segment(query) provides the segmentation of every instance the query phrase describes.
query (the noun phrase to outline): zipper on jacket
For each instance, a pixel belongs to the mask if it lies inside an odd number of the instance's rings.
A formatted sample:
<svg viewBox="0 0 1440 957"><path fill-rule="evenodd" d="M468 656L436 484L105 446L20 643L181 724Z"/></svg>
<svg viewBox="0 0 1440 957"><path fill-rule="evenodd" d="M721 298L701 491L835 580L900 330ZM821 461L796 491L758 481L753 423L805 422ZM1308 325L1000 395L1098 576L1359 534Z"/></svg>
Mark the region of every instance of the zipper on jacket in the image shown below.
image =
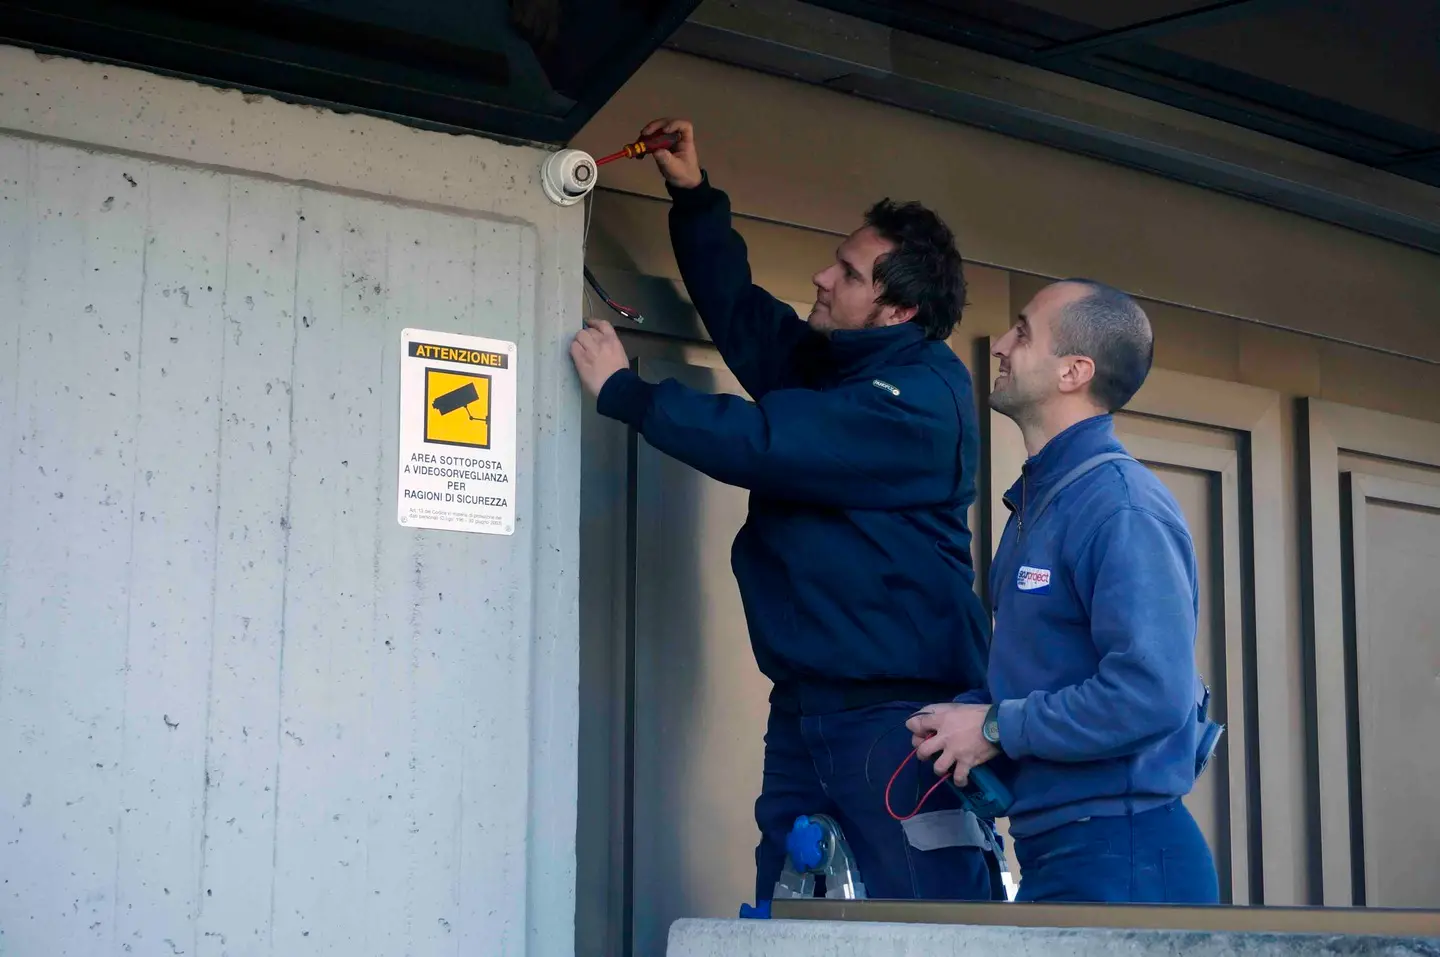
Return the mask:
<svg viewBox="0 0 1440 957"><path fill-rule="evenodd" d="M1027 492L1028 464L1022 465L1021 486L1021 493L1020 508L1017 517L1017 535L1023 535L1024 529L1025 512Z"/></svg>

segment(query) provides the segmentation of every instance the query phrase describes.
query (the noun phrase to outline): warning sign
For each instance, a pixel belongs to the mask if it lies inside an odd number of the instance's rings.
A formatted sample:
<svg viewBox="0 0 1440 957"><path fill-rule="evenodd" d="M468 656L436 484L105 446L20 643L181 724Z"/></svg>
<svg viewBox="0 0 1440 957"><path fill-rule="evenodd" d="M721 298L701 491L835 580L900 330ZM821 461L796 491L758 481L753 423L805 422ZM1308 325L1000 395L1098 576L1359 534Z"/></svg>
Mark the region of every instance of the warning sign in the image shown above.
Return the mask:
<svg viewBox="0 0 1440 957"><path fill-rule="evenodd" d="M515 347L513 343L447 333L407 329L401 335L399 495L397 520L406 527L444 529L507 535L514 532L515 498L516 404Z"/></svg>

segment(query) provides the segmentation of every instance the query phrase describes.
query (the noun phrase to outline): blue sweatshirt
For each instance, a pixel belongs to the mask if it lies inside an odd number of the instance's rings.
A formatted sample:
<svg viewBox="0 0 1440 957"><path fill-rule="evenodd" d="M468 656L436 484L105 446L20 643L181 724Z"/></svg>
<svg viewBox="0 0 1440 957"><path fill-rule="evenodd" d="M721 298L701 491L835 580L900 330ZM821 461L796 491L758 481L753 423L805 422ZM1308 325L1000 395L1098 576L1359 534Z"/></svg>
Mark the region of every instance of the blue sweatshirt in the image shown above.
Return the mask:
<svg viewBox="0 0 1440 957"><path fill-rule="evenodd" d="M995 616L986 691L959 696L967 702L999 701L1000 748L1013 761L1011 834L1021 839L1082 818L1144 811L1185 795L1192 788L1199 726L1196 708L1203 688L1194 657L1198 604L1197 561L1185 518L1170 492L1150 470L1131 460L1112 461L1094 468L1057 495L1032 527L1025 515L1055 481L1086 459L1105 452L1123 452L1108 415L1080 422L1058 435L1024 465L1021 478L1004 496L1011 513L990 573Z"/></svg>
<svg viewBox="0 0 1440 957"><path fill-rule="evenodd" d="M749 513L732 546L732 561L758 666L781 690L799 684L822 686L884 681L925 682L946 697L982 686L988 619L975 593L967 510L975 498L979 424L968 371L944 342L927 340L915 324L821 336L785 304L752 283L745 244L732 227L729 200L707 180L693 190L671 189L670 229L676 259L692 301L719 351L750 397L702 393L673 380L650 384L628 369L611 376L598 396L599 413L630 424L654 448L726 484L751 490Z"/></svg>

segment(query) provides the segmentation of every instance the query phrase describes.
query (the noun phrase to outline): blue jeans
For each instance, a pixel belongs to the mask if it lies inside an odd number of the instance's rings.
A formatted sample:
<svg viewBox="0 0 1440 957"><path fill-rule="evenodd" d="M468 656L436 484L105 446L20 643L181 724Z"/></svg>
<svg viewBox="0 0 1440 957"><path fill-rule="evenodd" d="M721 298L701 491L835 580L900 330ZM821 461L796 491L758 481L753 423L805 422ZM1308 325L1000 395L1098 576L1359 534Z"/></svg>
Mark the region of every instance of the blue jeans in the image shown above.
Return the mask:
<svg viewBox="0 0 1440 957"><path fill-rule="evenodd" d="M1057 902L1218 904L1218 881L1212 853L1189 811L1178 801L1137 814L1085 819L1034 836L1014 839L1021 880L1016 901Z"/></svg>
<svg viewBox="0 0 1440 957"><path fill-rule="evenodd" d="M975 846L955 846L965 831L960 803L947 785L939 788L907 826L891 818L885 808L885 785L912 748L904 721L926 703L895 702L831 714L800 716L772 706L766 735L762 792L754 807L761 838L756 850L756 901L770 901L786 855L785 840L797 816L821 813L834 817L844 832L869 898L992 900L989 854ZM929 765L912 758L890 792L895 813L906 816L937 778ZM1003 886L996 889L1003 900Z"/></svg>

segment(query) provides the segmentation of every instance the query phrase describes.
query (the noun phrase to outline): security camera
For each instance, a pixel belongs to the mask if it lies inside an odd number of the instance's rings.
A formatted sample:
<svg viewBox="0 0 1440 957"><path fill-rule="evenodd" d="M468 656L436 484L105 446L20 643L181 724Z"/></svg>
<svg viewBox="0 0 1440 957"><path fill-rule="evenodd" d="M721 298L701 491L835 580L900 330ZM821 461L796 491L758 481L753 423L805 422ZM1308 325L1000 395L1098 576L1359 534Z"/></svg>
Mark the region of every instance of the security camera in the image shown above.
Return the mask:
<svg viewBox="0 0 1440 957"><path fill-rule="evenodd" d="M438 413L443 416L459 409L466 409L471 404L480 400L474 383L470 382L463 386L435 398L431 404Z"/></svg>
<svg viewBox="0 0 1440 957"><path fill-rule="evenodd" d="M541 172L542 185L546 195L553 202L562 206L574 205L593 189L598 178L598 168L595 161L588 153L574 149L565 149L552 154L543 164Z"/></svg>

